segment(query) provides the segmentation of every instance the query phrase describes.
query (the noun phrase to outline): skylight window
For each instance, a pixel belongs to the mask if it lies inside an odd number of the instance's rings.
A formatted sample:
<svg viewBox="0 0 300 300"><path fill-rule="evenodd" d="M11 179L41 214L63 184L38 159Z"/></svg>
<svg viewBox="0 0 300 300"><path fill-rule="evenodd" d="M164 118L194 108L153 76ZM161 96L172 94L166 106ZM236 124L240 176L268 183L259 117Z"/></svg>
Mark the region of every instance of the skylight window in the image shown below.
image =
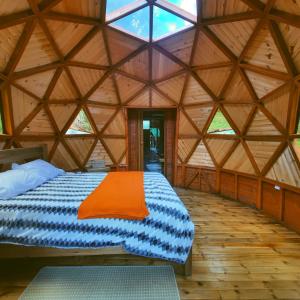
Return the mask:
<svg viewBox="0 0 300 300"><path fill-rule="evenodd" d="M122 0L121 2L117 1L109 1L107 4L107 19L111 21L110 25L122 31L147 41L150 40L150 6L144 6L138 10L135 10L146 3L145 1L137 0L136 1L130 0ZM186 20L194 17L190 12L196 13L196 4L195 0L188 1L180 0L170 0L169 3L165 0L162 3L156 2L170 10L168 11L156 5L153 6L153 28L152 39L157 40L193 26L193 23ZM178 14L186 15L187 10L189 15L182 19ZM127 9L136 11L128 14ZM186 5L186 2L191 2L191 4ZM127 13L124 17L121 16L125 13ZM170 12L171 10L175 13Z"/></svg>
<svg viewBox="0 0 300 300"><path fill-rule="evenodd" d="M112 23L111 24L112 26L117 28L118 29L126 32L143 39L145 40L149 40L150 17L149 14L149 7L145 7L145 8L139 10L131 14Z"/></svg>
<svg viewBox="0 0 300 300"><path fill-rule="evenodd" d="M82 110L81 110L66 133L67 135L86 134L92 134L93 132L93 130L87 117L84 111Z"/></svg>
<svg viewBox="0 0 300 300"><path fill-rule="evenodd" d="M197 16L197 5L196 0L164 0L168 2L169 2L174 5L187 12L195 16Z"/></svg>
<svg viewBox="0 0 300 300"><path fill-rule="evenodd" d="M147 2L143 0L117 0L119 1L113 0L107 0L106 9L106 18L109 20L113 19L144 4Z"/></svg>
<svg viewBox="0 0 300 300"><path fill-rule="evenodd" d="M193 24L169 12L158 7L154 7L153 16L153 39L155 40L182 30L189 27L193 26Z"/></svg>

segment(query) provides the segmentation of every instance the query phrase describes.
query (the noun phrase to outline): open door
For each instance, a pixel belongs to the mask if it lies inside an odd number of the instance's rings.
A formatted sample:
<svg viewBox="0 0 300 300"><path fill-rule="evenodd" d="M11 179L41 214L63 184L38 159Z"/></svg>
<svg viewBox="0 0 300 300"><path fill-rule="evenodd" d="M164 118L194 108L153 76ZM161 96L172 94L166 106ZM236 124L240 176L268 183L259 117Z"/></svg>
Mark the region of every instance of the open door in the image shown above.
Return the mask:
<svg viewBox="0 0 300 300"><path fill-rule="evenodd" d="M176 118L176 110L172 109L168 110L154 110L128 109L127 113L128 119L128 166L129 170L138 170L150 172L162 172L172 185L174 178L175 148Z"/></svg>

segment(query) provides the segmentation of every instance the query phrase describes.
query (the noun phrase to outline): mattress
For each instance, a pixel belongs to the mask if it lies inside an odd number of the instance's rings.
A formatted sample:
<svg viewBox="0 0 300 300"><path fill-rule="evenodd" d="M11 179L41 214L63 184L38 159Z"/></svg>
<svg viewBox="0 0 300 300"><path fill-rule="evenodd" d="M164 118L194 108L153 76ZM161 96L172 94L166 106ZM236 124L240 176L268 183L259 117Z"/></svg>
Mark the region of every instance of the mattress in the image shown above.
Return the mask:
<svg viewBox="0 0 300 300"><path fill-rule="evenodd" d="M158 258L184 264L187 258L193 242L194 226L186 208L164 176L158 173L144 173L144 183L146 203L149 211L149 216L143 220L107 219L99 219L77 220L77 211L81 203L99 184L105 177L107 173L66 173L47 182L35 189L12 199L0 201L0 243L16 244L30 246L64 248L83 248L93 249L98 248L120 246L126 251L131 254L153 258Z"/></svg>

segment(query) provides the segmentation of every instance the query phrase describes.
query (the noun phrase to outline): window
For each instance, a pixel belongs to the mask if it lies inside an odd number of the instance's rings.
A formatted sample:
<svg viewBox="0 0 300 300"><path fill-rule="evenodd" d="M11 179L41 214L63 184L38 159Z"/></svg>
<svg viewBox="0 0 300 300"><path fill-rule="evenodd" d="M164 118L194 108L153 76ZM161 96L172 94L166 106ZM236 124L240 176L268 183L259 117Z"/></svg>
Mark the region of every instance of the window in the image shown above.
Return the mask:
<svg viewBox="0 0 300 300"><path fill-rule="evenodd" d="M137 10L110 23L111 26L145 40L148 41L151 39L156 40L193 26L193 24L185 19L181 18L178 14L172 13L162 8L155 5L153 7L153 32L150 38L150 10L149 6L145 6L145 1L122 0L124 1L113 1L111 4L109 0L108 2L106 19L113 19L112 14L116 16L119 11L119 17L126 12L126 8L130 10L134 8L130 8L133 4L137 5ZM190 1L181 0L179 1L169 1L171 5L180 10L189 12L192 11L196 14L196 11L193 5L194 0ZM188 6L186 2L192 2ZM138 9L141 4L142 8Z"/></svg>
<svg viewBox="0 0 300 300"><path fill-rule="evenodd" d="M150 128L150 120L143 120L143 129L145 130L149 130Z"/></svg>
<svg viewBox="0 0 300 300"><path fill-rule="evenodd" d="M234 130L231 127L227 120L224 116L221 111L218 110L215 115L209 127L208 132L208 133L215 134L235 134Z"/></svg>
<svg viewBox="0 0 300 300"><path fill-rule="evenodd" d="M93 132L93 130L87 117L84 111L82 110L81 110L66 133L67 135L78 134L92 134Z"/></svg>
<svg viewBox="0 0 300 300"><path fill-rule="evenodd" d="M154 7L153 16L153 39L156 40L164 37L192 26L192 23L189 22L169 12L158 7Z"/></svg>
<svg viewBox="0 0 300 300"><path fill-rule="evenodd" d="M3 112L1 100L0 98L0 134L3 134L4 132L3 115Z"/></svg>
<svg viewBox="0 0 300 300"><path fill-rule="evenodd" d="M174 5L187 12L193 14L191 15L197 16L197 5L196 0L167 0L165 1L169 2Z"/></svg>
<svg viewBox="0 0 300 300"><path fill-rule="evenodd" d="M300 134L300 109L299 107L298 118L296 129L296 133L299 134Z"/></svg>
<svg viewBox="0 0 300 300"><path fill-rule="evenodd" d="M145 40L149 40L150 17L149 12L149 7L145 7L145 8L139 10L131 14L112 23L113 26L120 30L124 31L133 35L141 38Z"/></svg>

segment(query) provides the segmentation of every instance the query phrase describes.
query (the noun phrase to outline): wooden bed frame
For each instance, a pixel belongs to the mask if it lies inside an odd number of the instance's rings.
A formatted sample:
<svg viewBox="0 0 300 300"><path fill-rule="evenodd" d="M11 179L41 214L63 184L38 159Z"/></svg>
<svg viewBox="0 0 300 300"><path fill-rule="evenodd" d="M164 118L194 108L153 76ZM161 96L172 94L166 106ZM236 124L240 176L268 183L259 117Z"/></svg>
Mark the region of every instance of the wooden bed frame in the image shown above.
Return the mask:
<svg viewBox="0 0 300 300"><path fill-rule="evenodd" d="M23 259L34 258L51 258L74 257L105 256L105 258L109 258L111 256L120 256L118 255L142 258L142 257L129 254L121 247L110 247L98 249L66 249L54 248L38 247L24 246L9 244L0 244L0 260L16 259L25 258ZM46 160L47 160L47 145L38 147L3 150L0 151L0 165L9 165L13 163L28 161L40 158ZM145 260L158 261L162 264L172 264L176 273L185 276L190 276L192 272L192 249L185 264L178 264L158 259L153 259L145 258Z"/></svg>

